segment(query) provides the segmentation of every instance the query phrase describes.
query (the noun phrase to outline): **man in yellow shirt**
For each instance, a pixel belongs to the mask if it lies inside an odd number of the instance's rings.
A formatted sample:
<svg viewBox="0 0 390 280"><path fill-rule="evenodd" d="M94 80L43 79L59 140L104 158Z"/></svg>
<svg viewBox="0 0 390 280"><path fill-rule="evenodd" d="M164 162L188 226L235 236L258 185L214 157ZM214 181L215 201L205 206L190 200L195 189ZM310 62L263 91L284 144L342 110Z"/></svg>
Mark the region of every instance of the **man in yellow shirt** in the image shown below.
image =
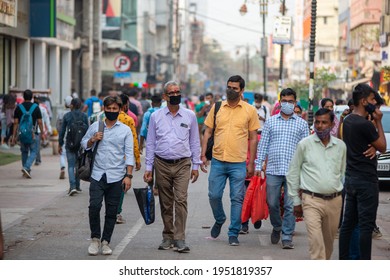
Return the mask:
<svg viewBox="0 0 390 280"><path fill-rule="evenodd" d="M222 102L221 106L216 116L214 138L213 157L211 161L211 168L209 178L209 199L215 220L215 222L211 230L211 235L214 239L219 236L222 226L226 219L222 201L223 194L227 178L230 183L231 221L228 232L229 241L229 245L234 246L239 245L238 236L241 226L241 212L245 191L245 177L251 177L254 173L254 160L256 155L257 137L257 131L260 127L258 116L255 108L242 100L245 84L244 79L240 76L236 75L228 79L226 92L227 100ZM212 134L214 123L214 114L215 106L213 106L208 115L204 123L206 128L202 142L202 148L201 159L203 163L201 167L202 171L207 172L206 168L208 164L205 154L208 140ZM250 156L247 168L246 163L248 148L248 135Z"/></svg>
<svg viewBox="0 0 390 280"><path fill-rule="evenodd" d="M121 94L120 97L122 101L122 107L118 117L118 120L124 124L130 127L131 130L133 135L134 151L134 155L136 164L135 171L137 171L141 169L140 153L137 134L136 131L135 123L133 119L124 112L128 112L128 106L129 98L126 94ZM122 194L118 210L116 223L121 224L125 223L125 220L123 219L121 214L122 210L123 201L125 192L122 192Z"/></svg>

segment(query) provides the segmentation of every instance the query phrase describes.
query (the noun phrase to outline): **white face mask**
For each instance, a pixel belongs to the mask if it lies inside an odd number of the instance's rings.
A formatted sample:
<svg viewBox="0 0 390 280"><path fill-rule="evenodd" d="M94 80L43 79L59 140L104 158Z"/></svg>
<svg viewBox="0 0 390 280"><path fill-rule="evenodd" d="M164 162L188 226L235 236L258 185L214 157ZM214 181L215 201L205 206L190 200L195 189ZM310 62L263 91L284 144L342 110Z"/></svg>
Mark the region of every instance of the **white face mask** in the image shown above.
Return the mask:
<svg viewBox="0 0 390 280"><path fill-rule="evenodd" d="M204 101L206 105L210 105L210 101L208 100L206 100Z"/></svg>
<svg viewBox="0 0 390 280"><path fill-rule="evenodd" d="M291 115L295 112L294 111L295 104L291 104L287 102L281 102L281 111L286 115Z"/></svg>

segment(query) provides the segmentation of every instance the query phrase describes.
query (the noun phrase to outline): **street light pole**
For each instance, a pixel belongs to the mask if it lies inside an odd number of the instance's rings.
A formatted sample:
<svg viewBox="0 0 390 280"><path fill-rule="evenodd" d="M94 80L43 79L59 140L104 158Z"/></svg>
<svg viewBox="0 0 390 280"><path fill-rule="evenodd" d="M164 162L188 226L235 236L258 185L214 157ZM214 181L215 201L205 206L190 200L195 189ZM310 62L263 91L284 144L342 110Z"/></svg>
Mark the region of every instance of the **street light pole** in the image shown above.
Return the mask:
<svg viewBox="0 0 390 280"><path fill-rule="evenodd" d="M261 50L263 61L263 79L264 93L264 97L267 97L267 65L266 67L267 62L266 62L268 46L265 31L265 17L267 13L267 5L268 0L260 0L260 14L262 15L263 27L263 34L261 46Z"/></svg>

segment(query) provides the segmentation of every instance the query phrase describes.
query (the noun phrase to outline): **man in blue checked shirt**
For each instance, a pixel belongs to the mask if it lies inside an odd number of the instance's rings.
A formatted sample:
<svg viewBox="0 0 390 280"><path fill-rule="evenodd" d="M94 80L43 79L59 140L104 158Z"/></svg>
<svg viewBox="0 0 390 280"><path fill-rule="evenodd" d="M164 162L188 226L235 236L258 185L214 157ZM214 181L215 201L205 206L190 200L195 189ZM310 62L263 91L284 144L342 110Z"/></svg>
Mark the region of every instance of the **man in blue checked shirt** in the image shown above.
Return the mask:
<svg viewBox="0 0 390 280"><path fill-rule="evenodd" d="M309 130L307 122L305 120L294 114L294 108L296 104L296 92L290 88L286 88L281 91L280 96L281 109L280 113L269 118L265 124L262 131L262 136L258 146L255 170L255 175L260 176L260 172L264 171L267 176L266 182L267 192L267 202L269 207L270 219L273 229L271 236L271 244L278 244L282 232L282 249L293 249L294 247L292 240L293 233L295 229L295 218L293 214L293 201L288 195L288 187L286 181L286 176L290 162L296 149L298 142L309 135ZM281 189L282 185L284 189L284 209L283 222L280 212L280 205ZM267 164L264 163L267 158Z"/></svg>

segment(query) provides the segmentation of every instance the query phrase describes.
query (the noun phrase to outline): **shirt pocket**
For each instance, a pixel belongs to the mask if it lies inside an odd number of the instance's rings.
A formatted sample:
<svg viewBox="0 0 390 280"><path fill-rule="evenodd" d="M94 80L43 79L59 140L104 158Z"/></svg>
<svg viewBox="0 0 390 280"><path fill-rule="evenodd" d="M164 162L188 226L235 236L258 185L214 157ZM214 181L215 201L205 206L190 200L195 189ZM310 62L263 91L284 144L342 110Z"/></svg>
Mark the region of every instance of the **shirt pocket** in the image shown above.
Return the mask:
<svg viewBox="0 0 390 280"><path fill-rule="evenodd" d="M182 140L186 140L189 139L189 125L187 124L181 124L180 126L175 128L175 133L178 139Z"/></svg>

